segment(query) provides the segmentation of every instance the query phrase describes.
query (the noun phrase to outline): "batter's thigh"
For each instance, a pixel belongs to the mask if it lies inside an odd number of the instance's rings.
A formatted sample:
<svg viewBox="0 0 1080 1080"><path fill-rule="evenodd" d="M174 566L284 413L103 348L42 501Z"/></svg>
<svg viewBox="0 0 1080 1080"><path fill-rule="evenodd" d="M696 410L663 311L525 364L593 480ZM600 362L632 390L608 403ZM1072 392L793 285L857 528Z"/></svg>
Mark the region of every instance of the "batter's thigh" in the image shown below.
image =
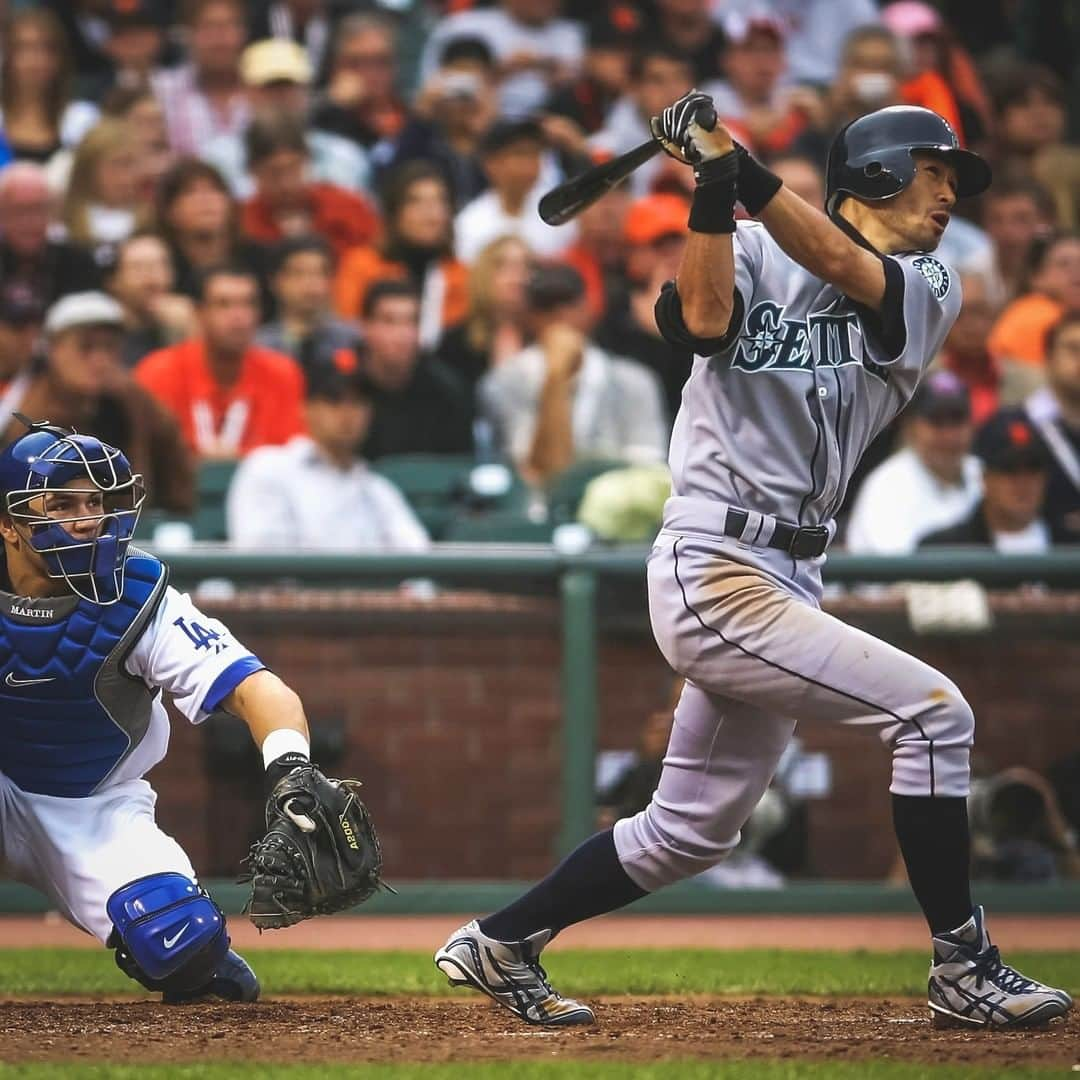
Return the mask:
<svg viewBox="0 0 1080 1080"><path fill-rule="evenodd" d="M794 728L793 718L770 715L745 703L711 693L687 681L678 704L658 786L648 807L634 816L617 822L613 832L621 864L639 886L649 891L695 875L716 864L739 844L740 830L766 790Z"/></svg>
<svg viewBox="0 0 1080 1080"><path fill-rule="evenodd" d="M153 814L157 796L145 780L130 780L88 798L70 799L30 794L14 789L13 807L19 848L9 863L10 876L45 893L66 918L104 943L113 927L104 907L109 896L123 885L138 878L161 872L178 872L194 880L195 874L189 859L177 842L158 828Z"/></svg>
<svg viewBox="0 0 1080 1080"><path fill-rule="evenodd" d="M891 792L904 795L966 796L968 789L968 760L974 726L972 712L954 683L926 663L793 597L765 573L722 556L705 539L661 533L649 561L650 613L658 644L673 668L707 691L730 697L772 714L791 715L798 720L837 721L876 729L894 752Z"/></svg>

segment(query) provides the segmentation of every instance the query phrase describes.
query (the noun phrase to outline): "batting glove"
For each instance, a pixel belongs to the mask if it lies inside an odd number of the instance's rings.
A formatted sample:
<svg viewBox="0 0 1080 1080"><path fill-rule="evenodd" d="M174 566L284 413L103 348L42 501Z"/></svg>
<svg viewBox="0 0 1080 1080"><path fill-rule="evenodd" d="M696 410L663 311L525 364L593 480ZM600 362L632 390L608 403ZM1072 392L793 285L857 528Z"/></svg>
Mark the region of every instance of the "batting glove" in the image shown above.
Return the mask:
<svg viewBox="0 0 1080 1080"><path fill-rule="evenodd" d="M707 137L709 130L701 125L698 119L706 119L698 113L711 112L715 126L715 115L712 97L697 90L692 90L662 111L661 116L650 119L651 132L669 155L686 164L699 164L728 152L731 146L715 146L713 141Z"/></svg>

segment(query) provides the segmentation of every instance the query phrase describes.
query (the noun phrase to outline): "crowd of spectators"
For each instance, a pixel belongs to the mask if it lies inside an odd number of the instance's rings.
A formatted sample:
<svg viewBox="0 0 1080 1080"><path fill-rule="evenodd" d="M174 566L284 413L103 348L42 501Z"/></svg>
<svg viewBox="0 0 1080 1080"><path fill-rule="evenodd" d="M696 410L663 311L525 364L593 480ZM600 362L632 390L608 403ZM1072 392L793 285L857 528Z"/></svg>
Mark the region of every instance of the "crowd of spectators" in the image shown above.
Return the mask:
<svg viewBox="0 0 1080 1080"><path fill-rule="evenodd" d="M933 542L967 542L1031 552L1080 539L1080 151L1068 138L1080 125L1073 58L1080 33L1062 3L835 0L398 0L8 0L0 45L0 441L18 435L14 411L95 432L122 447L148 478L154 507L175 517L192 513L207 463L238 463L226 513L230 537L240 544L418 550L432 539L398 491L375 471L385 459L417 454L503 462L535 497L581 463L659 467L692 360L660 339L651 310L662 283L673 276L684 246L691 173L661 154L570 225L552 229L536 213L541 194L564 177L647 139L649 118L696 84L712 95L722 120L796 192L820 206L826 148L843 123L891 102L933 107L994 166L995 183L980 200L958 207L939 252L963 283L964 307L925 385L900 420L876 439L843 510L840 540L857 552L904 553Z"/></svg>

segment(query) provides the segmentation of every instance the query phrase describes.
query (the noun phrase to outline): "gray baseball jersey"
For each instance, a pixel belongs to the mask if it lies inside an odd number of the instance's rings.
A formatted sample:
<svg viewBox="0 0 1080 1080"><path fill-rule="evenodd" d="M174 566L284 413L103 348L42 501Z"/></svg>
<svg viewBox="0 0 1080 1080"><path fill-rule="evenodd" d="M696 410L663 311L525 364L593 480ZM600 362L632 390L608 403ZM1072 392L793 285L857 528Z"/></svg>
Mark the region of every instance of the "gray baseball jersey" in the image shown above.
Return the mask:
<svg viewBox="0 0 1080 1080"><path fill-rule="evenodd" d="M728 342L716 355L696 358L675 425L670 456L674 491L648 562L650 617L657 643L671 667L686 679L657 791L647 809L616 824L613 836L622 866L647 891L703 871L736 847L740 828L764 792L797 720L838 722L876 733L892 752L892 792L901 796L966 796L974 717L956 684L926 664L820 610L820 559L798 559L765 545L777 520L830 527L862 452L911 397L926 365L939 349L961 306L959 282L942 262L927 252L885 257L886 289L881 315L861 307L790 259L758 223L739 223L734 239L736 303ZM750 511L740 538L723 535L728 506Z"/></svg>
<svg viewBox="0 0 1080 1080"><path fill-rule="evenodd" d="M675 424L669 453L675 497L665 520L687 530L723 535L719 507L737 506L801 525L831 525L857 463L871 441L908 402L926 365L935 356L959 311L961 291L956 275L932 254L912 253L884 258L888 287L882 316L860 306L789 258L758 222L739 222L734 238L736 310L742 321L728 333L732 343L714 356L696 358Z"/></svg>

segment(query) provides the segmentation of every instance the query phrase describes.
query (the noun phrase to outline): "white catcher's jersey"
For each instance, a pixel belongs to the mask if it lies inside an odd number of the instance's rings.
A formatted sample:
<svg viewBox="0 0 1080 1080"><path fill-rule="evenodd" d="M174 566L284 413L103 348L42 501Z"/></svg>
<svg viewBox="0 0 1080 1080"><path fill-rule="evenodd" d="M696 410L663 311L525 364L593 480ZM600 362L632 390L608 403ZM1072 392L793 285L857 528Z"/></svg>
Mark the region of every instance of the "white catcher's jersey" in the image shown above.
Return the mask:
<svg viewBox="0 0 1080 1080"><path fill-rule="evenodd" d="M881 314L865 309L788 257L759 223L740 221L734 236L736 308L726 347L712 356L696 356L674 427L670 452L674 496L665 513L666 526L719 536L717 504L739 507L805 526L832 525L853 472L867 446L909 401L926 366L939 350L960 309L961 291L956 275L932 254L915 252L883 257L887 286Z"/></svg>

